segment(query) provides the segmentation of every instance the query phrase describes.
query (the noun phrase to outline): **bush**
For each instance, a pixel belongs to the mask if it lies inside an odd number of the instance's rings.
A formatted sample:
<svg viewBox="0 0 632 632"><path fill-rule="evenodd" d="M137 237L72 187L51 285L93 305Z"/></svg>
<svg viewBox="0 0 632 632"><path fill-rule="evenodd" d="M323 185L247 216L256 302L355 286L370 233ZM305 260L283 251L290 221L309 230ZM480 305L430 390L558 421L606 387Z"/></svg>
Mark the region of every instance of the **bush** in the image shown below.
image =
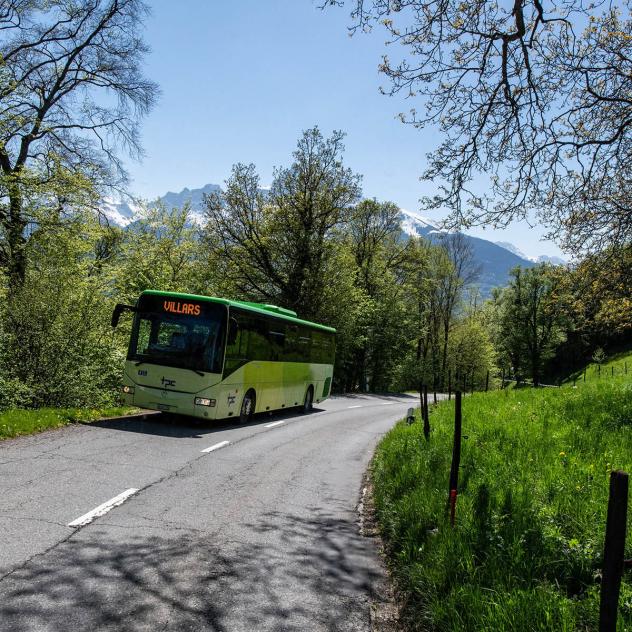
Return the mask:
<svg viewBox="0 0 632 632"><path fill-rule="evenodd" d="M0 408L53 406L64 407L105 406L115 404L123 359L120 342L112 333L109 323L113 301L108 298L108 280L94 253L94 247L98 233L96 227L87 222L69 223L61 233L51 236L45 233L31 235L28 248L38 255L31 257L23 288L12 292L5 302L0 335Z"/></svg>

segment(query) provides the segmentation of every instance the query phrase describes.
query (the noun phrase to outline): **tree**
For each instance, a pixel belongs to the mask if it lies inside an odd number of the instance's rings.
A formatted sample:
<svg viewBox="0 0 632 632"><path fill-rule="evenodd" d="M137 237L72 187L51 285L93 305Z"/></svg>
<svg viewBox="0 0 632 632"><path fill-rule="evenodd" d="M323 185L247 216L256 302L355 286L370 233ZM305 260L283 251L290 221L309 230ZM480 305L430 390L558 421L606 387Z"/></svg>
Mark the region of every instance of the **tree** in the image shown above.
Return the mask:
<svg viewBox="0 0 632 632"><path fill-rule="evenodd" d="M385 93L421 98L422 107L413 109L401 119L417 128L438 126L444 139L430 155L425 179L444 183L437 195L424 201L429 207L451 208L450 224L463 226L483 222L502 227L514 219L523 219L533 210L567 250L574 253L628 243L632 238L632 20L629 16L630 3L586 3L581 0L542 2L538 0L515 0L509 3L451 0L438 3L427 0L347 0L352 5L353 30L369 31L379 22L386 28L390 44L398 44L394 61L385 56L379 68L391 82ZM323 5L345 5L345 0L326 0Z"/></svg>
<svg viewBox="0 0 632 632"><path fill-rule="evenodd" d="M437 308L440 316L442 329L442 359L441 378L445 386L447 379L448 346L450 334L458 304L462 297L463 291L475 281L480 272L480 267L475 264L473 251L471 245L462 233L450 233L443 236L440 243L447 255L450 265L443 268L443 272L438 284L438 293Z"/></svg>
<svg viewBox="0 0 632 632"><path fill-rule="evenodd" d="M183 208L168 210L162 203L156 203L150 208L144 211L140 219L128 227L121 239L116 258L117 265L113 272L115 276L113 280L118 295L122 301L129 303L135 301L143 290L151 289L185 292L201 291L201 280L203 264L202 257L202 247L198 239L199 229L191 223L190 205L186 203Z"/></svg>
<svg viewBox="0 0 632 632"><path fill-rule="evenodd" d="M120 333L113 334L110 325L113 302L111 280L113 258L102 259L103 250L97 247L109 229L100 225L92 212L77 213L60 224L55 217L36 216L37 225L26 246L27 265L25 282L20 288L14 288L11 302L0 304L0 408L18 406L90 406L112 405L116 399L126 341L119 338ZM47 228L52 221L56 224L55 232Z"/></svg>
<svg viewBox="0 0 632 632"><path fill-rule="evenodd" d="M397 282L396 271L405 254L406 245L400 241L400 209L391 202L379 202L373 198L361 201L352 211L348 222L342 229L346 241L355 261L354 284L364 297L365 305L358 320L358 330L353 346L353 359L349 367L348 387L359 385L363 390L367 384L370 390L386 390L391 386L393 366L399 358L405 339L402 288Z"/></svg>
<svg viewBox="0 0 632 632"><path fill-rule="evenodd" d="M497 294L499 325L497 332L501 339L497 342L499 349L507 355L514 369L514 373L519 382L524 369L529 372L535 386L540 385L545 362L553 356L558 345L563 342L566 317L559 291L561 285L559 272L549 265L544 264L528 269L514 268L511 273L512 277L509 286Z"/></svg>
<svg viewBox="0 0 632 632"><path fill-rule="evenodd" d="M335 230L345 222L360 197L360 177L342 164L342 132L335 132L326 140L317 127L304 132L299 141L290 167L275 170L270 192L262 191L254 165L236 164L223 192L213 193L206 197L206 213L208 221L205 232L209 243L218 238L225 265L232 271L238 292L253 299L274 302L296 311L305 318L317 318L322 308L322 297L328 280L325 274L326 264L331 252Z"/></svg>
<svg viewBox="0 0 632 632"><path fill-rule="evenodd" d="M33 230L26 227L34 220L33 210L46 205L60 213L95 202L103 188L124 181L126 176L116 150L123 148L135 155L139 155L138 121L155 103L158 87L142 75L142 61L147 49L139 34L147 8L141 0L34 0L5 0L0 8L0 265L7 266L9 288L20 288L26 275L26 243Z"/></svg>

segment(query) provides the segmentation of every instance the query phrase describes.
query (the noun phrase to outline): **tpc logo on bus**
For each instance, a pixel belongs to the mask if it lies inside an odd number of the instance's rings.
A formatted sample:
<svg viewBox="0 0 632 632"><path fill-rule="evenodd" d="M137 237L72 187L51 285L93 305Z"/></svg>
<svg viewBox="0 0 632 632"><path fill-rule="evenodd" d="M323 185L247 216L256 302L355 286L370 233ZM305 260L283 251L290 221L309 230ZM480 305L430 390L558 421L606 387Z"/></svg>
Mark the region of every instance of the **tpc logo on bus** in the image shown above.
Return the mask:
<svg viewBox="0 0 632 632"><path fill-rule="evenodd" d="M164 388L173 387L175 387L176 383L176 381L171 379L167 379L163 376L161 379L161 382Z"/></svg>

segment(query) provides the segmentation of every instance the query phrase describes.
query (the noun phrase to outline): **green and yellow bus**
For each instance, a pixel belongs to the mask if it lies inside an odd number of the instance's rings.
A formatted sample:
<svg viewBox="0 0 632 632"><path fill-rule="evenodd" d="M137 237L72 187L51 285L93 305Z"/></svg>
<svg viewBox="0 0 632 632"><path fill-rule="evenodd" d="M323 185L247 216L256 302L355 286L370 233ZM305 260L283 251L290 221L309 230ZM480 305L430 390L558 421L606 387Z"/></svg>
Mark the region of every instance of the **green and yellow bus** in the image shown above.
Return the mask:
<svg viewBox="0 0 632 632"><path fill-rule="evenodd" d="M238 418L243 422L249 421L255 413L301 406L304 412L311 410L313 402L320 402L330 395L335 351L335 329L299 319L293 311L270 305L179 293L148 290L143 292L135 305L117 304L112 316L112 326L116 328L123 310L133 311L134 316L122 387L125 401L128 405L209 419Z"/></svg>

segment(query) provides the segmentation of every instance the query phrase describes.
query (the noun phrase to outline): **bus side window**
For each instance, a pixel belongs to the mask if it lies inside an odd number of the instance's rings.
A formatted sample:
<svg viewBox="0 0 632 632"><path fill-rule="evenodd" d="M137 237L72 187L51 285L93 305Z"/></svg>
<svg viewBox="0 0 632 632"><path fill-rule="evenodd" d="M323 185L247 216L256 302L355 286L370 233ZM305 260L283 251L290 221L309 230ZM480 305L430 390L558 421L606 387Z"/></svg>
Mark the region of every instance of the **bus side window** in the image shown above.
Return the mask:
<svg viewBox="0 0 632 632"><path fill-rule="evenodd" d="M286 328L284 323L275 320L267 323L268 327L267 336L272 360L279 361L284 360L286 336Z"/></svg>
<svg viewBox="0 0 632 632"><path fill-rule="evenodd" d="M311 349L312 343L309 329L305 327L300 327L299 330L298 347L298 351L299 361L302 362L309 363L311 360Z"/></svg>
<svg viewBox="0 0 632 632"><path fill-rule="evenodd" d="M233 341L229 340L226 349L225 373L230 373L238 368L247 362L249 333L248 329L244 325L247 323L242 322L241 318L236 318L233 333Z"/></svg>
<svg viewBox="0 0 632 632"><path fill-rule="evenodd" d="M248 319L249 337L248 356L249 360L264 361L271 359L269 345L266 335L266 323L254 318L252 319Z"/></svg>
<svg viewBox="0 0 632 632"><path fill-rule="evenodd" d="M283 361L295 362L300 360L298 338L299 340L299 331L297 326L293 324L287 324L285 332L285 342L283 356Z"/></svg>

